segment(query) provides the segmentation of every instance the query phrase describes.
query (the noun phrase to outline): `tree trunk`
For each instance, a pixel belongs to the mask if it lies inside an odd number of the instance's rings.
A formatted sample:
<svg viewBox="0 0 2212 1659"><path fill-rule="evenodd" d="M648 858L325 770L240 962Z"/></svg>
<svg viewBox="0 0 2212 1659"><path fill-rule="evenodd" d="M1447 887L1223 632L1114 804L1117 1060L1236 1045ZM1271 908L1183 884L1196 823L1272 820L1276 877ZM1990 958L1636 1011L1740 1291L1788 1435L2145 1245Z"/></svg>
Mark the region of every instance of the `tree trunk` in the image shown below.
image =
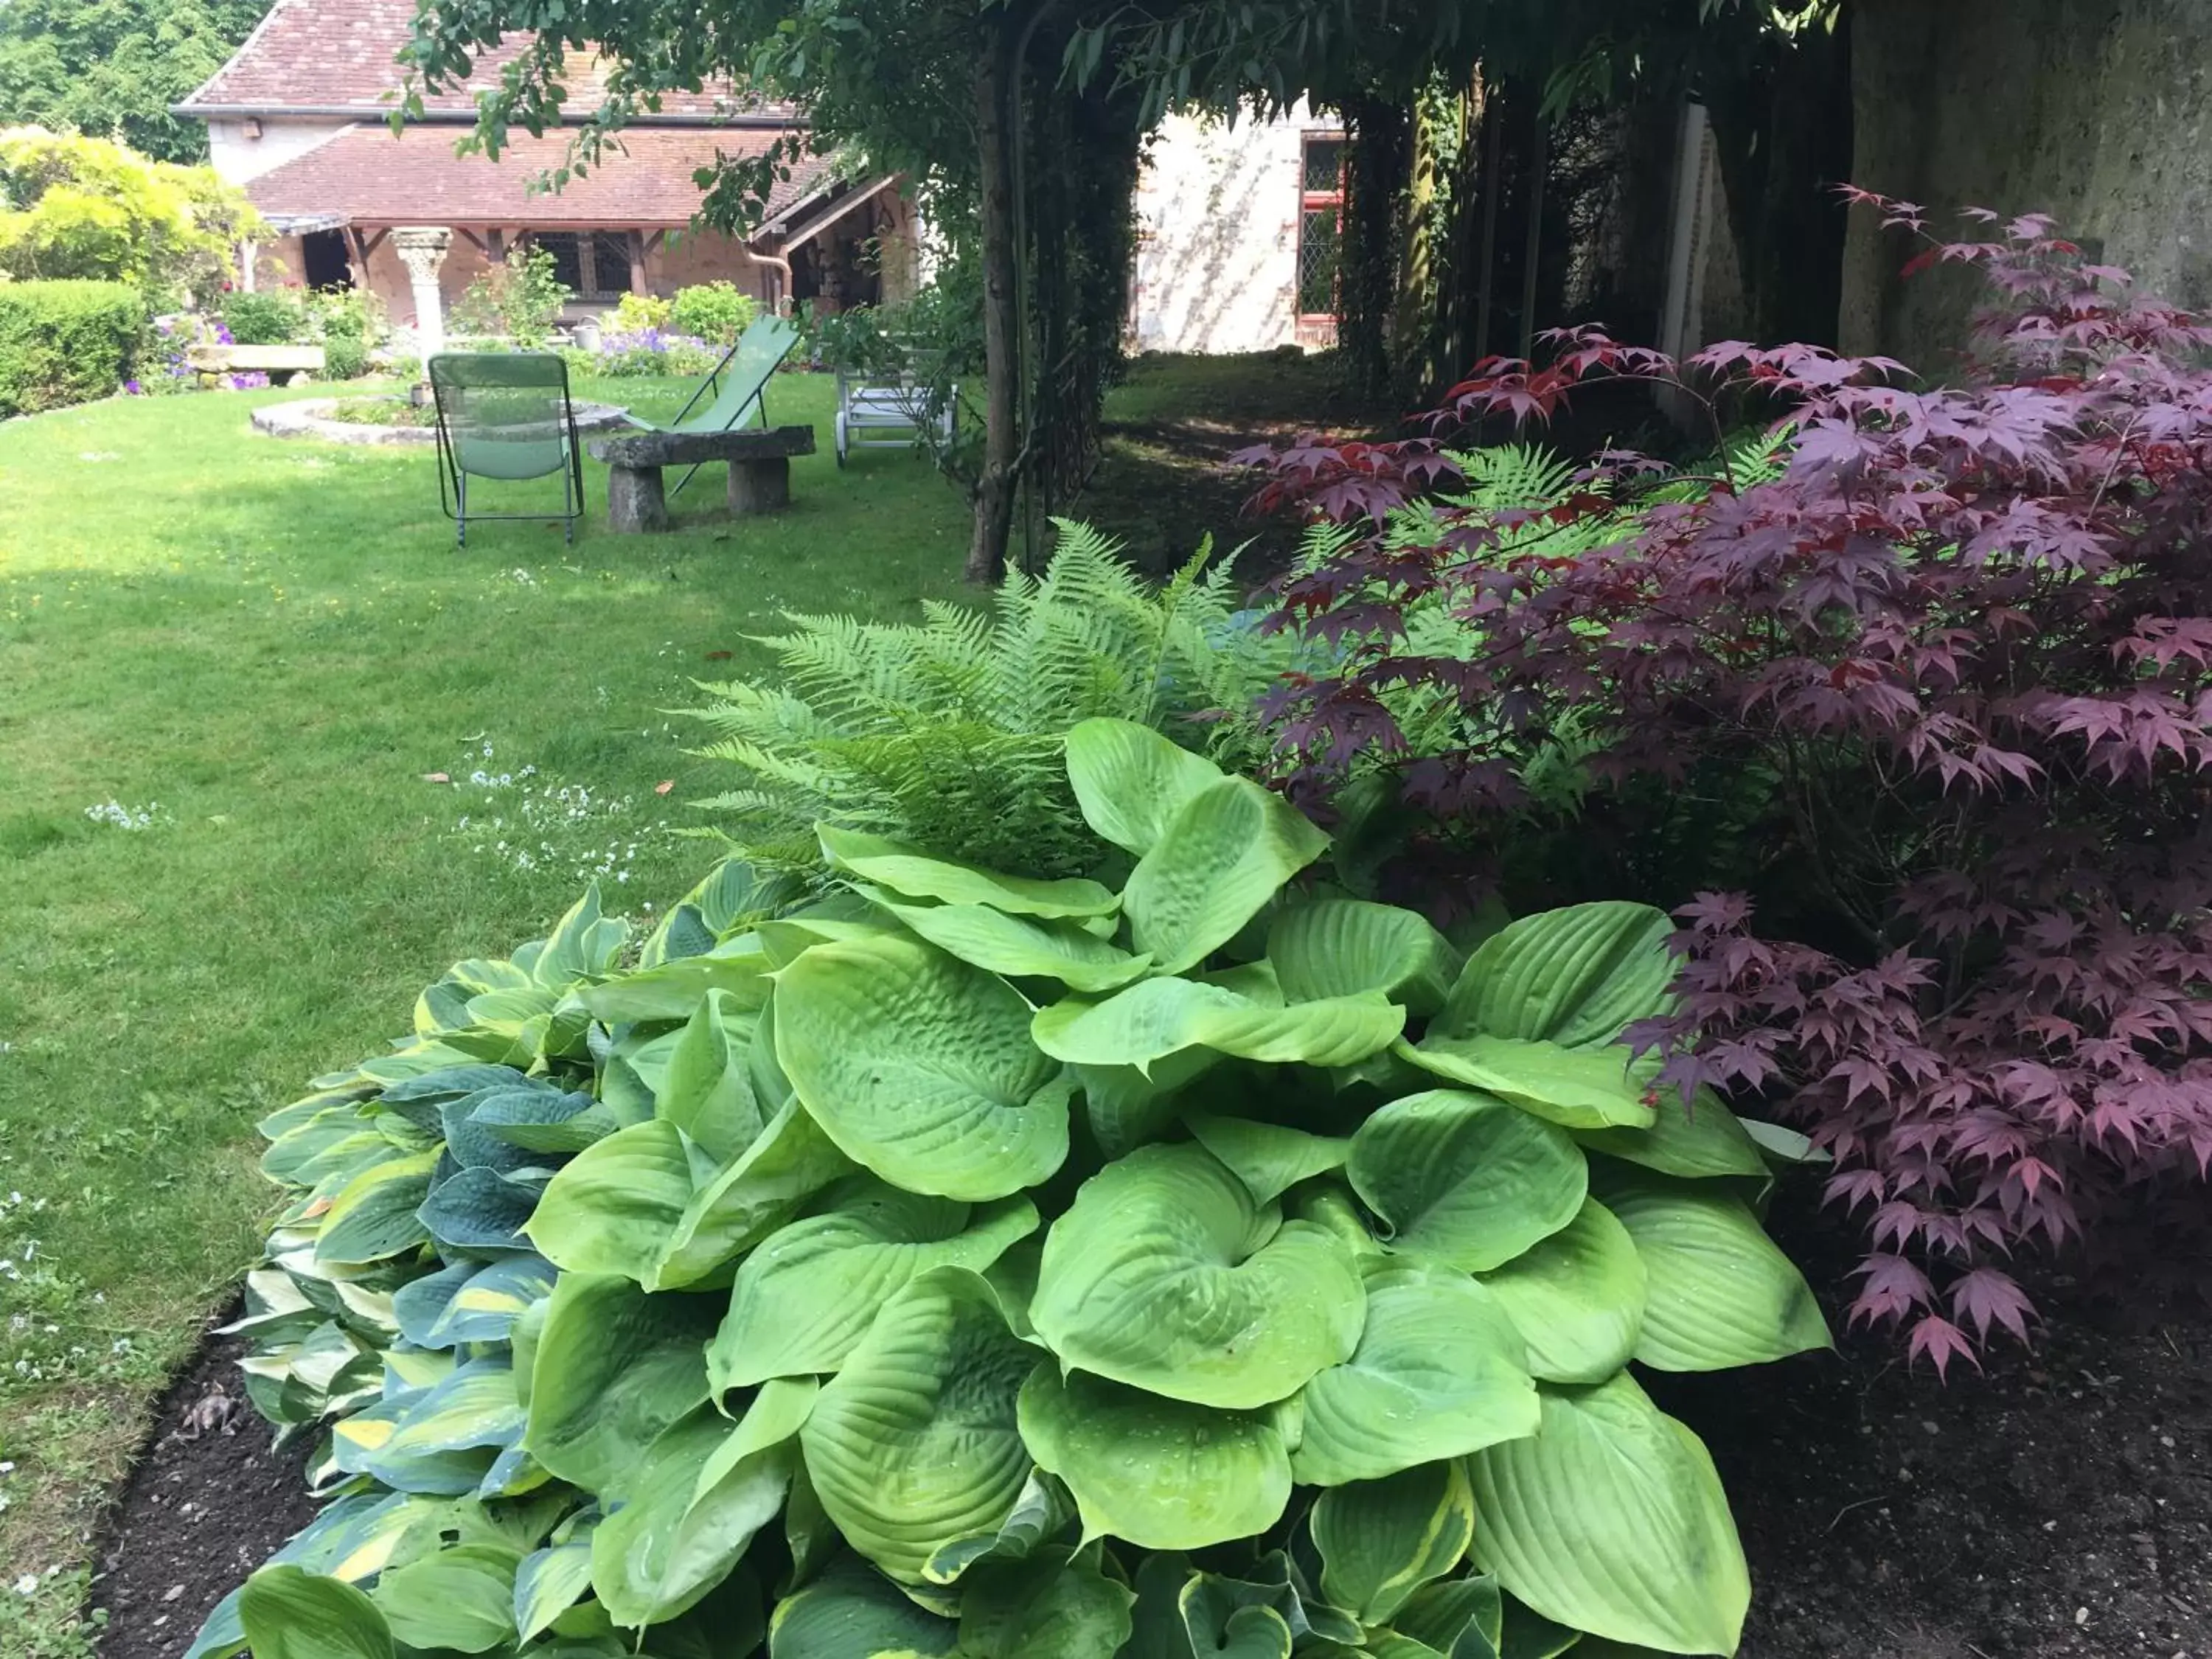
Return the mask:
<svg viewBox="0 0 2212 1659"><path fill-rule="evenodd" d="M974 495L974 532L963 574L973 582L996 582L1006 570L1019 458L1018 306L1011 116L1012 77L1019 71L1012 63L1006 25L993 26L978 57L975 91L980 157L981 240L983 270L984 349L987 386L984 454Z"/></svg>

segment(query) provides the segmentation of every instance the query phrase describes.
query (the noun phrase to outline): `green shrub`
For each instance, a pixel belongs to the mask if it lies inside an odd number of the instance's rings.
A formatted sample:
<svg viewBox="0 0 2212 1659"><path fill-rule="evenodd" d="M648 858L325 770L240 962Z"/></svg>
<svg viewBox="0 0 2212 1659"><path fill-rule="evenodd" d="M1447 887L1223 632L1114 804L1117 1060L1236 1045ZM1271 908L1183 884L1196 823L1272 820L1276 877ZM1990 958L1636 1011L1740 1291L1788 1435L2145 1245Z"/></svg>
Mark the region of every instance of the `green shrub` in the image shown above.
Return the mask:
<svg viewBox="0 0 2212 1659"><path fill-rule="evenodd" d="M455 304L453 315L455 331L462 335L502 336L523 349L541 349L550 343L559 313L574 295L558 277L556 263L550 251L534 246L518 249L475 279Z"/></svg>
<svg viewBox="0 0 2212 1659"><path fill-rule="evenodd" d="M680 289L673 297L664 325L681 334L692 336L727 348L758 315L758 302L728 281L719 280Z"/></svg>
<svg viewBox="0 0 2212 1659"><path fill-rule="evenodd" d="M112 395L129 380L148 324L144 299L137 288L119 282L66 281L0 283L0 417L34 412Z"/></svg>
<svg viewBox="0 0 2212 1659"><path fill-rule="evenodd" d="M324 339L325 378L334 380L348 380L359 378L368 371L370 351L366 342L357 336L333 335Z"/></svg>
<svg viewBox="0 0 2212 1659"><path fill-rule="evenodd" d="M612 333L641 332L648 329L665 330L670 326L673 301L666 297L624 292L604 323L606 331Z"/></svg>
<svg viewBox="0 0 2212 1659"><path fill-rule="evenodd" d="M307 320L299 301L285 293L234 293L225 297L220 314L234 343L243 345L291 344L301 341L307 329Z"/></svg>

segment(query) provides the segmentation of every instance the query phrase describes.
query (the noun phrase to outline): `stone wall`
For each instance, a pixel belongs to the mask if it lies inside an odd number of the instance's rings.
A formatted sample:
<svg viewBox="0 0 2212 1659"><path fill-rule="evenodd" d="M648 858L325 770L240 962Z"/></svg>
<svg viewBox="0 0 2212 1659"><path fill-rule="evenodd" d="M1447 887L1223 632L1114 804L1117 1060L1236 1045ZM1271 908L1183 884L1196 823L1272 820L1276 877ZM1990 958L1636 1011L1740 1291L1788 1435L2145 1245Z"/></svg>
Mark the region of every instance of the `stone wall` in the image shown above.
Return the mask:
<svg viewBox="0 0 2212 1659"><path fill-rule="evenodd" d="M2193 0L1858 0L1854 40L1856 183L1927 205L1943 230L1959 206L1985 206L2007 214L2045 210L2106 262L2130 268L2145 289L2185 305L2212 307L2212 3ZM1863 213L1853 226L1845 272L1842 336L1846 350L1883 350L1935 368L1959 340L1976 290L1954 271L1900 282L1896 272L1911 252L1898 233L1885 234Z"/></svg>

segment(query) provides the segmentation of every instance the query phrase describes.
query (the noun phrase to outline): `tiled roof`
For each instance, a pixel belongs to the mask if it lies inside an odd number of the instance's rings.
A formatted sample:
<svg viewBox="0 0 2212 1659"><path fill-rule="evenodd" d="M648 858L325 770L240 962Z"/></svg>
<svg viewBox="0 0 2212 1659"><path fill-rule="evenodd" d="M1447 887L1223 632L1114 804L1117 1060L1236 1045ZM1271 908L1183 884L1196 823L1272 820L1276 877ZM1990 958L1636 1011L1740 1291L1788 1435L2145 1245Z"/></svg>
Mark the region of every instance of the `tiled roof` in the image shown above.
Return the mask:
<svg viewBox="0 0 2212 1659"><path fill-rule="evenodd" d="M274 112L289 109L388 109L403 77L395 56L410 35L416 0L276 0L271 10L230 60L178 107L179 112L224 109ZM663 94L660 115L694 121L730 115L793 117L790 107L738 100L729 87L710 87L698 94ZM570 62L566 109L580 119L603 100L606 69L599 60ZM466 84L424 98L426 112L468 115L475 109L475 93ZM514 36L477 60L475 80L490 85L494 71L519 55L526 36Z"/></svg>
<svg viewBox="0 0 2212 1659"><path fill-rule="evenodd" d="M774 129L640 128L623 134L624 154L614 154L557 192L531 193L530 182L562 162L570 135L556 131L537 138L518 131L495 163L479 155L457 156L453 129L410 125L396 136L380 123L346 129L316 149L247 182L246 191L264 214L286 218L336 214L358 225L447 225L523 227L675 228L688 224L702 200L694 172L714 164L718 154L732 158L757 156L778 137ZM774 191L765 218L771 220L827 182L829 159L809 156Z"/></svg>

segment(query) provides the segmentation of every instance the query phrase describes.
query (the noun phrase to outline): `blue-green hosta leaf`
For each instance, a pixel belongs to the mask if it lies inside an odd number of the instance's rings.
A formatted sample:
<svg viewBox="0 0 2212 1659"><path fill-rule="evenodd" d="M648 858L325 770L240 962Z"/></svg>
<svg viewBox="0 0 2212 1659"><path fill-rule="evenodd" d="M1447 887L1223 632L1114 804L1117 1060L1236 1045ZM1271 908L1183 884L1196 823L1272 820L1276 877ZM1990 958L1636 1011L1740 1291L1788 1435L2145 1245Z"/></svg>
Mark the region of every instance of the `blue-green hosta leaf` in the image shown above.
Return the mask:
<svg viewBox="0 0 2212 1659"><path fill-rule="evenodd" d="M747 1055L757 1012L747 1012L726 992L713 991L699 1005L684 1029L656 1096L656 1116L682 1130L718 1167L738 1158L761 1135L768 1115L754 1097Z"/></svg>
<svg viewBox="0 0 2212 1659"><path fill-rule="evenodd" d="M643 1021L689 1020L708 994L720 991L739 1008L757 1008L767 1000L771 984L772 964L755 938L746 936L695 954L670 958L578 992L579 1000L593 1017L610 1025Z"/></svg>
<svg viewBox="0 0 2212 1659"><path fill-rule="evenodd" d="M1087 824L1103 839L1140 858L1152 850L1183 805L1225 776L1212 762L1182 749L1149 726L1126 720L1095 717L1079 723L1066 734L1066 750L1068 777Z"/></svg>
<svg viewBox="0 0 2212 1659"><path fill-rule="evenodd" d="M479 1097L472 1096L447 1103L441 1108L441 1128L449 1157L463 1169L488 1169L502 1174L530 1167L538 1161L525 1149L472 1121Z"/></svg>
<svg viewBox="0 0 2212 1659"><path fill-rule="evenodd" d="M893 895L955 907L986 906L1002 914L1052 919L1108 915L1118 907L1115 896L1098 883L1083 879L1042 880L997 874L960 862L934 857L884 837L824 824L817 827L824 856L833 866Z"/></svg>
<svg viewBox="0 0 2212 1659"><path fill-rule="evenodd" d="M532 1246L523 1231L538 1202L538 1188L487 1168L464 1169L434 1185L418 1209L422 1226L443 1250L484 1253L527 1252Z"/></svg>
<svg viewBox="0 0 2212 1659"><path fill-rule="evenodd" d="M373 1474L387 1461L483 1447L504 1448L514 1443L523 1431L524 1415L515 1398L514 1381L510 1367L502 1360L482 1359L463 1364L420 1395L392 1425L362 1467Z"/></svg>
<svg viewBox="0 0 2212 1659"><path fill-rule="evenodd" d="M1492 936L1471 956L1432 1031L1450 1037L1486 1036L1550 1042L1569 1048L1600 1047L1615 1042L1626 1024L1665 1012L1677 964L1665 946L1674 926L1663 912L1647 906L1610 901L1567 907L1523 918Z"/></svg>
<svg viewBox="0 0 2212 1659"><path fill-rule="evenodd" d="M1223 1412L1154 1395L1078 1371L1062 1377L1055 1363L1048 1359L1035 1370L1020 1392L1018 1419L1022 1437L1037 1464L1062 1479L1076 1498L1086 1537L1116 1536L1141 1547L1167 1550L1198 1549L1264 1533L1279 1519L1291 1498L1291 1479L1288 1451L1272 1413Z"/></svg>
<svg viewBox="0 0 2212 1659"><path fill-rule="evenodd" d="M958 1582L969 1568L980 1562L1025 1559L1044 1542L1059 1534L1075 1516L1074 1501L1060 1481L1042 1470L1033 1469L1010 1512L995 1530L979 1534L942 1546L923 1567L923 1579L931 1585L947 1585Z"/></svg>
<svg viewBox="0 0 2212 1659"><path fill-rule="evenodd" d="M519 1641L529 1642L549 1629L584 1596L591 1587L592 1533L596 1522L578 1526L568 1539L545 1546L523 1559L517 1570L514 1582L513 1618Z"/></svg>
<svg viewBox="0 0 2212 1659"><path fill-rule="evenodd" d="M1447 939L1417 912L1361 901L1331 899L1290 905L1276 915L1269 929L1267 954L1285 995L1293 1002L1378 992L1425 1016L1441 1006L1458 965L1457 955Z"/></svg>
<svg viewBox="0 0 2212 1659"><path fill-rule="evenodd" d="M1413 1468L1389 1477L1334 1487L1320 1495L1308 1519L1311 1535L1322 1559L1322 1587L1328 1601L1368 1625L1382 1625L1393 1620L1417 1590L1454 1571L1472 1542L1475 1516L1473 1492L1463 1462L1455 1458Z"/></svg>
<svg viewBox="0 0 2212 1659"><path fill-rule="evenodd" d="M559 1170L548 1184L524 1231L543 1255L567 1273L621 1273L641 1283L650 1278L662 1250L676 1231L693 1196L692 1167L680 1133L672 1123L657 1118L627 1127L595 1143Z"/></svg>
<svg viewBox="0 0 2212 1659"><path fill-rule="evenodd" d="M489 1134L532 1153L561 1157L579 1153L622 1126L614 1113L586 1094L549 1089L503 1088L487 1091L468 1097L471 1121Z"/></svg>
<svg viewBox="0 0 2212 1659"><path fill-rule="evenodd" d="M1039 1335L1066 1364L1172 1398L1230 1409L1255 1408L1287 1398L1319 1371L1351 1356L1364 1316L1364 1294L1352 1251L1334 1234L1309 1222L1282 1223L1279 1212L1259 1206L1240 1180L1202 1147L1188 1144L1142 1147L1088 1180L1048 1235L1030 1318Z"/></svg>
<svg viewBox="0 0 2212 1659"><path fill-rule="evenodd" d="M253 1574L241 1589L239 1605L240 1628L258 1659L394 1659L392 1636L382 1613L367 1594L337 1579L312 1573L295 1565L266 1565Z"/></svg>
<svg viewBox="0 0 2212 1659"><path fill-rule="evenodd" d="M514 1639L514 1580L522 1553L508 1546L467 1542L438 1551L385 1573L372 1595L396 1640L410 1648L481 1654L505 1646Z"/></svg>
<svg viewBox="0 0 2212 1659"><path fill-rule="evenodd" d="M408 1342L420 1348L447 1346L432 1340L432 1334L455 1294L482 1267L478 1262L464 1260L404 1285L394 1293L393 1306L401 1336Z"/></svg>
<svg viewBox="0 0 2212 1659"><path fill-rule="evenodd" d="M592 1584L599 1601L617 1624L636 1628L672 1620L697 1603L734 1569L757 1533L781 1510L797 1455L793 1439L815 1401L817 1385L808 1379L774 1382L763 1389L739 1423L731 1424L710 1407L702 1407L662 1433L637 1469L624 1478L623 1500L592 1535Z"/></svg>
<svg viewBox="0 0 2212 1659"><path fill-rule="evenodd" d="M1729 1193L1658 1176L1608 1173L1602 1188L1606 1203L1632 1238L1646 1273L1649 1294L1634 1358L1657 1370L1690 1371L1713 1370L1763 1363L1832 1345L1824 1320L1804 1278L1770 1239L1748 1206Z"/></svg>
<svg viewBox="0 0 2212 1659"><path fill-rule="evenodd" d="M1613 1376L1628 1363L1640 1339L1647 1294L1646 1272L1632 1237L1610 1211L1594 1199L1586 1201L1570 1224L1482 1279L1527 1342L1529 1372L1544 1381L1564 1383L1597 1383Z"/></svg>
<svg viewBox="0 0 2212 1659"><path fill-rule="evenodd" d="M920 905L901 902L878 889L863 886L855 890L923 939L969 964L1009 977L1050 977L1085 993L1112 990L1138 977L1150 966L1149 957L1131 955L1071 922L1042 921L1007 914L984 904Z"/></svg>
<svg viewBox="0 0 2212 1659"><path fill-rule="evenodd" d="M1056 1659L1114 1659L1131 1634L1133 1595L1125 1584L1101 1571L1097 1550L1049 1547L1021 1561L990 1561L981 1565L968 1577L961 1601L960 1650L964 1659L1033 1659L1046 1654Z"/></svg>
<svg viewBox="0 0 2212 1659"><path fill-rule="evenodd" d="M374 1467L374 1478L398 1492L438 1497L458 1497L474 1492L498 1453L491 1447L395 1453L387 1449L393 1433L429 1390L426 1388L400 1391L346 1415L331 1425L331 1467L340 1474L368 1474Z"/></svg>
<svg viewBox="0 0 2212 1659"><path fill-rule="evenodd" d="M1494 1577L1476 1575L1431 1583L1417 1590L1392 1620L1395 1631L1453 1659L1499 1659L1503 1619L1502 1595Z"/></svg>
<svg viewBox="0 0 2212 1659"><path fill-rule="evenodd" d="M863 1563L849 1557L833 1564L810 1583L779 1602L771 1619L769 1648L769 1659L951 1659L959 1648L957 1624L925 1611Z"/></svg>
<svg viewBox="0 0 2212 1659"><path fill-rule="evenodd" d="M565 1272L545 1304L544 1325L536 1341L528 1404L527 1449L554 1475L591 1492L614 1486L662 1431L707 1398L708 1384L703 1350L720 1312L712 1298L672 1294L648 1295L627 1278Z"/></svg>
<svg viewBox="0 0 2212 1659"><path fill-rule="evenodd" d="M447 1101L493 1090L513 1087L534 1087L521 1072L505 1066L471 1064L439 1068L391 1083L383 1089L375 1104L378 1109L398 1112L426 1130L440 1127L439 1109Z"/></svg>
<svg viewBox="0 0 2212 1659"><path fill-rule="evenodd" d="M1570 1129L1650 1128L1657 1116L1625 1047L1570 1049L1552 1042L1486 1036L1458 1038L1438 1036L1432 1028L1419 1045L1399 1044L1396 1052L1421 1068L1462 1086L1496 1095L1531 1115Z"/></svg>
<svg viewBox="0 0 2212 1659"><path fill-rule="evenodd" d="M533 1303L549 1294L556 1276L551 1263L533 1254L505 1258L477 1269L452 1293L421 1346L441 1347L464 1344L507 1341L516 1319Z"/></svg>
<svg viewBox="0 0 2212 1659"><path fill-rule="evenodd" d="M1510 1595L1503 1597L1502 1631L1498 1645L1499 1659L1556 1659L1579 1645L1585 1635L1544 1618Z"/></svg>
<svg viewBox="0 0 2212 1659"><path fill-rule="evenodd" d="M1587 1161L1565 1132L1487 1095L1437 1089L1395 1102L1372 1115L1354 1135L1347 1166L1352 1186L1389 1229L1394 1249L1423 1255L1470 1273L1500 1267L1571 1221L1587 1194Z"/></svg>
<svg viewBox="0 0 2212 1659"><path fill-rule="evenodd" d="M1132 873L1121 896L1134 950L1151 956L1155 973L1178 974L1194 967L1237 934L1295 874L1322 855L1328 847L1328 836L1280 798L1246 779L1231 777L1209 786L1182 805Z"/></svg>
<svg viewBox="0 0 2212 1659"><path fill-rule="evenodd" d="M894 1578L910 1584L925 1583L925 1567L943 1546L1001 1527L1024 1489L1032 1463L1016 1425L1016 1399L1036 1352L1012 1334L988 1285L966 1268L940 1267L916 1277L892 1297L836 1377L823 1389L800 1436L816 1495L849 1543Z"/></svg>
<svg viewBox="0 0 2212 1659"><path fill-rule="evenodd" d="M713 1176L693 1195L654 1266L648 1289L726 1284L728 1263L794 1215L811 1197L854 1168L804 1108L791 1101L778 1111L753 1145L732 1164Z"/></svg>
<svg viewBox="0 0 2212 1659"><path fill-rule="evenodd" d="M846 1154L903 1189L976 1202L1011 1196L1043 1181L1067 1155L1069 1086L1030 1041L1029 1005L1005 981L925 945L899 937L817 945L782 972L775 1003L777 1056L809 1113Z"/></svg>
<svg viewBox="0 0 2212 1659"><path fill-rule="evenodd" d="M1818 1148L1808 1136L1784 1126L1756 1120L1738 1119L1741 1125L1755 1143L1770 1164L1785 1168L1807 1165L1824 1165L1832 1162L1832 1156Z"/></svg>
<svg viewBox="0 0 2212 1659"><path fill-rule="evenodd" d="M1569 1627L1682 1655L1734 1653L1749 1600L1749 1581L1737 1534L1710 1455L1687 1428L1661 1413L1626 1373L1594 1388L1545 1389L1539 1434L1487 1449L1469 1460L1479 1518L1473 1550L1476 1562L1534 1612Z"/></svg>
<svg viewBox="0 0 2212 1659"><path fill-rule="evenodd" d="M420 1246L428 1236L416 1215L426 1195L441 1154L434 1149L380 1163L358 1176L337 1195L322 1218L315 1248L316 1261L326 1264L361 1264L385 1259Z"/></svg>
<svg viewBox="0 0 2212 1659"><path fill-rule="evenodd" d="M1095 1004L1073 997L1038 1010L1031 1027L1036 1045L1054 1059L1090 1067L1131 1067L1147 1074L1165 1062L1178 1062L1194 1048L1262 1062L1347 1065L1389 1047L1404 1028L1405 1010L1376 993L1276 1006L1219 985L1176 977L1147 979Z"/></svg>
<svg viewBox="0 0 2212 1659"><path fill-rule="evenodd" d="M1575 1139L1585 1147L1668 1176L1695 1179L1735 1176L1764 1178L1769 1170L1758 1143L1715 1091L1700 1089L1687 1109L1671 1091L1661 1093L1656 1119L1649 1128L1577 1129Z"/></svg>
<svg viewBox="0 0 2212 1659"><path fill-rule="evenodd" d="M1193 1113L1185 1121L1198 1142L1239 1177L1257 1203L1270 1203L1297 1183L1341 1167L1349 1154L1350 1139L1318 1136L1292 1128L1240 1118Z"/></svg>
<svg viewBox="0 0 2212 1659"><path fill-rule="evenodd" d="M1038 1225L1036 1209L1026 1198L1016 1197L976 1210L957 1201L911 1194L863 1176L830 1195L823 1212L787 1225L752 1249L738 1271L728 1313L708 1354L710 1373L716 1392L757 1384L771 1377L834 1373L862 1339L886 1300L912 1279L937 1266L956 1266L981 1273Z"/></svg>
<svg viewBox="0 0 2212 1659"><path fill-rule="evenodd" d="M1375 1481L1411 1467L1466 1455L1490 1444L1535 1431L1539 1413L1536 1389L1525 1369L1522 1337L1488 1291L1462 1274L1390 1257L1364 1261L1368 1315L1357 1348L1348 1361L1317 1374L1303 1392L1303 1434L1291 1462L1299 1483L1328 1486Z"/></svg>

